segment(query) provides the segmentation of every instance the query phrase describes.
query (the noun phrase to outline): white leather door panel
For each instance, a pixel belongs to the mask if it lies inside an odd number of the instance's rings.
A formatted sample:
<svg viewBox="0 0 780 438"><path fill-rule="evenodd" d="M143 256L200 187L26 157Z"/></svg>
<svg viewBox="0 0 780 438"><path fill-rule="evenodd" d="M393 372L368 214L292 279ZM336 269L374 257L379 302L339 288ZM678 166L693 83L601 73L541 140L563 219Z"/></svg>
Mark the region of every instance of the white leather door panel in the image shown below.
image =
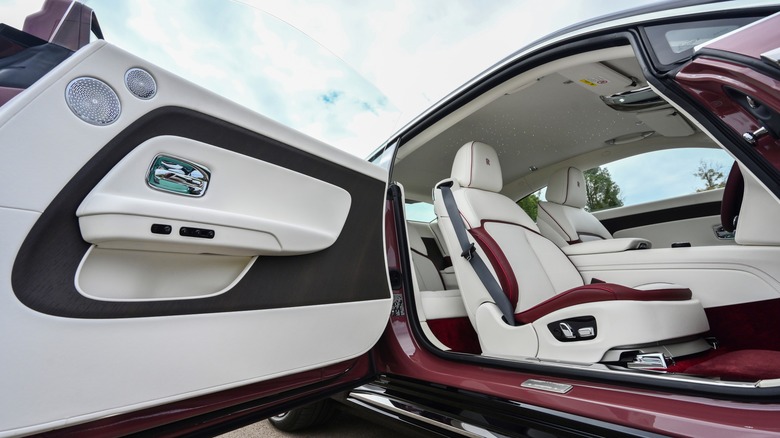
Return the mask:
<svg viewBox="0 0 780 438"><path fill-rule="evenodd" d="M594 215L605 225L615 238L629 237L646 239L652 242L653 248L669 248L674 243L688 242L693 246L717 246L734 244L733 235L728 238L719 238L716 231L720 224L719 212L723 189L717 189L662 200L595 212Z"/></svg>
<svg viewBox="0 0 780 438"><path fill-rule="evenodd" d="M332 245L341 233L352 200L347 190L275 165L193 140L175 136L159 136L146 141L131 152L102 180L76 210L84 240L103 248L135 249L230 255L292 255L320 251ZM213 175L204 195L198 198L149 188L146 176L155 157L162 154L174 157L187 157L210 168ZM206 228L215 232L208 238L194 238L177 233L184 226ZM149 233L153 223L170 224L173 232L169 234Z"/></svg>
<svg viewBox="0 0 780 438"><path fill-rule="evenodd" d="M35 433L147 408L320 368L360 356L373 346L384 330L391 306L383 243L383 213L387 171L289 129L196 86L100 40L79 51L0 110L0 220L5 229L0 241L0 349L3 353L0 407L0 436ZM161 152L204 164L213 174L205 196L195 198L157 191L144 183L153 156ZM98 78L117 92L123 110L116 122L105 126L90 125L74 115L63 100L68 82L79 77ZM148 70L159 84L156 97L146 100L134 98L122 81L127 70L137 66ZM149 227L159 222L175 229L199 226L216 232L212 240L153 234Z"/></svg>

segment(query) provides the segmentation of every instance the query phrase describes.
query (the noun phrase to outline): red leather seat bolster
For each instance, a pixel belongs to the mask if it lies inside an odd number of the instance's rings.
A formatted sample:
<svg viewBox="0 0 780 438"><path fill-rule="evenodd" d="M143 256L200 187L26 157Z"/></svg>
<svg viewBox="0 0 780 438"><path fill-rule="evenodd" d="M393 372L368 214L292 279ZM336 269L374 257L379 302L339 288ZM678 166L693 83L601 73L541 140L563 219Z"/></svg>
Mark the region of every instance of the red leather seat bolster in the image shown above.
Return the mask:
<svg viewBox="0 0 780 438"><path fill-rule="evenodd" d="M523 324L530 323L554 311L575 305L594 302L618 300L641 301L682 301L691 299L692 293L688 288L679 288L644 290L635 289L611 283L598 283L577 287L563 292L525 311L515 314L515 321Z"/></svg>

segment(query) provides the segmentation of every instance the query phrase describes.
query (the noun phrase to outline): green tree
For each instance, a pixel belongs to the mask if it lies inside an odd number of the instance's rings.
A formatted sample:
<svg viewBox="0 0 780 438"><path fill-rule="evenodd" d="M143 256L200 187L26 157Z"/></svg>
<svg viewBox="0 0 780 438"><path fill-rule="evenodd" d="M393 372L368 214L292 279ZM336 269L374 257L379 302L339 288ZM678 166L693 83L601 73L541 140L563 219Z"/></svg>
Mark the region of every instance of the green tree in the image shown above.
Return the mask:
<svg viewBox="0 0 780 438"><path fill-rule="evenodd" d="M706 187L697 189L696 192L701 192L725 187L725 176L722 170L723 166L719 163L700 161L698 171L692 175L702 178Z"/></svg>
<svg viewBox="0 0 780 438"><path fill-rule="evenodd" d="M623 206L623 200L621 199L619 186L613 181L609 172L606 168L597 167L584 172L586 185L587 201L586 209L589 211L595 211L610 208Z"/></svg>
<svg viewBox="0 0 780 438"><path fill-rule="evenodd" d="M538 205L540 198L541 191L537 191L519 200L517 203L531 218L533 221L537 221L538 211Z"/></svg>

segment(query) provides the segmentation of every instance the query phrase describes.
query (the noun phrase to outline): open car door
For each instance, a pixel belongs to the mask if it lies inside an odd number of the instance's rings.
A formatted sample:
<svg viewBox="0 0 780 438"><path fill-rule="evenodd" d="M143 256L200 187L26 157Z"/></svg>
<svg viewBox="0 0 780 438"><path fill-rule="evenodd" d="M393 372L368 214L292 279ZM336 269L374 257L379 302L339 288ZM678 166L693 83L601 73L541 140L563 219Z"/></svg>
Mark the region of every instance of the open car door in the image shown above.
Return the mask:
<svg viewBox="0 0 780 438"><path fill-rule="evenodd" d="M377 342L387 324L391 303L383 240L383 216L387 171L291 130L194 85L100 40L78 51L0 109L0 220L2 224L0 314L2 363L0 377L0 435L19 435L54 430L120 435L141 431L178 432L219 425L229 413L235 421L291 408L304 399L352 387L374 373L365 353Z"/></svg>
<svg viewBox="0 0 780 438"><path fill-rule="evenodd" d="M680 68L673 77L687 99L682 105L693 105L705 110L696 112L710 115L708 119L699 121L714 126L709 132L718 132L722 144L735 146L729 148L736 158L777 197L780 193L780 85L780 14L775 14L726 34L695 48L692 59ZM734 205L721 213L737 218L741 226L737 228L736 242L755 245L777 243L777 236L766 235L766 230L775 229L770 215L765 209L776 202L772 200L761 201L764 190L751 190L751 185L758 183L752 178L745 177L745 202L742 201L741 185L738 193L725 192L723 203ZM672 29L664 34L673 52L675 35L684 35L684 31ZM749 209L748 214L739 215L741 209ZM711 27L717 30L717 22Z"/></svg>

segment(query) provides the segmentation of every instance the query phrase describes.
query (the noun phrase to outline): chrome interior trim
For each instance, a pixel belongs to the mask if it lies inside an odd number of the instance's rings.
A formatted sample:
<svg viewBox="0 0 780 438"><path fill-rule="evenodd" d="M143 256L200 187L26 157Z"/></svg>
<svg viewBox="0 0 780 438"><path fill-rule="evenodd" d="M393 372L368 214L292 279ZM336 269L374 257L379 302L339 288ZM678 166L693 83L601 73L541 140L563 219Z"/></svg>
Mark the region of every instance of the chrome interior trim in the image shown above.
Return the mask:
<svg viewBox="0 0 780 438"><path fill-rule="evenodd" d="M188 160L170 155L162 154L158 154L153 160L147 172L146 179L147 185L153 189L175 194L194 197L202 197L206 192L211 176L211 172L207 167Z"/></svg>
<svg viewBox="0 0 780 438"><path fill-rule="evenodd" d="M638 354L635 358L633 362L630 362L626 365L630 368L667 368L667 359L663 353L649 353L645 354Z"/></svg>
<svg viewBox="0 0 780 438"><path fill-rule="evenodd" d="M656 109L672 106L657 94L648 86L640 88L636 89L614 94L609 96L601 96L601 98L607 106L617 111L628 112L637 112L645 110Z"/></svg>
<svg viewBox="0 0 780 438"><path fill-rule="evenodd" d="M536 379L528 379L521 384L521 387L525 388L534 389L550 392L564 394L570 391L573 387L572 385L553 382L540 380Z"/></svg>
<svg viewBox="0 0 780 438"><path fill-rule="evenodd" d="M346 399L349 401L361 405L365 404L381 410L405 416L446 430L467 437L483 437L500 436L482 427L472 423L466 423L458 419L451 417L444 413L431 411L426 407L393 397L388 395L383 388L370 384L366 384L353 390Z"/></svg>
<svg viewBox="0 0 780 438"><path fill-rule="evenodd" d="M759 382L744 382L715 380L710 378L687 375L666 373L661 371L638 369L631 369L602 364L580 364L553 362L549 362L527 359L514 359L512 360L506 360L507 364L527 363L531 364L548 366L554 369L578 369L604 375L604 378L609 378L606 376L623 375L629 374L636 378L647 379L650 384L658 379L683 383L694 383L712 387L727 388L755 388L759 387Z"/></svg>

